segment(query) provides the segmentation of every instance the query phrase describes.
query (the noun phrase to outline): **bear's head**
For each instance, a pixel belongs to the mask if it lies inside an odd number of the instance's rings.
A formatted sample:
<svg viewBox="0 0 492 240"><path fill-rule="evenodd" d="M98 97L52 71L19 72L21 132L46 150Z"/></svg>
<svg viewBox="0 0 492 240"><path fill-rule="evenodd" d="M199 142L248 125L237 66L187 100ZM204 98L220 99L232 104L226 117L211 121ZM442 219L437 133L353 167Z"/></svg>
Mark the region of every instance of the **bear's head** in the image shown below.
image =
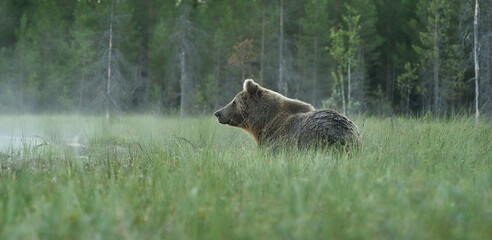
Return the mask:
<svg viewBox="0 0 492 240"><path fill-rule="evenodd" d="M274 99L272 94L276 94L264 88L250 79L246 79L243 85L243 91L239 92L230 103L215 113L215 115L218 119L219 123L242 128L249 130L259 121L263 120L263 118L267 117L268 113L274 111L278 107L277 100Z"/></svg>
<svg viewBox="0 0 492 240"><path fill-rule="evenodd" d="M303 102L285 97L280 94L262 87L250 79L246 79L243 85L243 90L235 96L231 102L221 109L214 113L218 119L219 123L241 128L251 135L255 141L259 144L263 137L261 132L265 132L267 127L280 127L271 122L281 119L286 119L293 114L308 112L314 110L312 106Z"/></svg>

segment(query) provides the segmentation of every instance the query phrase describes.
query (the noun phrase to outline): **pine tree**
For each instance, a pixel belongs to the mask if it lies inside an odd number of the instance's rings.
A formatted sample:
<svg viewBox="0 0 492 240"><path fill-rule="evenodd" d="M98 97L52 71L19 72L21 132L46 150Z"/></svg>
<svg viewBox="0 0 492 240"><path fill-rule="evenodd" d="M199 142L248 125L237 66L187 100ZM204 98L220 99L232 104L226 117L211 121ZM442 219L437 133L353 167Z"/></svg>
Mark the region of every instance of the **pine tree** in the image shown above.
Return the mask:
<svg viewBox="0 0 492 240"><path fill-rule="evenodd" d="M478 31L479 5L478 0L475 0L475 4L474 23L474 51L473 49L474 54L475 76L475 113L476 125L480 124L479 123L479 76L480 70L478 56L479 47L478 46Z"/></svg>
<svg viewBox="0 0 492 240"><path fill-rule="evenodd" d="M16 88L18 95L18 110L22 112L27 111L33 111L38 108L42 92L39 86L42 80L40 78L40 72L42 68L41 64L42 60L39 49L37 39L34 37L33 30L28 19L27 14L24 14L20 20L20 26L16 30L16 36L18 40L15 47L13 55L14 59L13 70L15 72L13 75L17 80L18 83Z"/></svg>
<svg viewBox="0 0 492 240"><path fill-rule="evenodd" d="M282 95L287 96L288 89L287 86L287 81L285 76L286 66L286 61L284 57L285 45L285 39L286 41L285 34L284 21L285 17L284 8L285 8L284 4L284 0L280 0L279 5L279 37L278 44L279 42L278 49L279 47L278 54L279 52L278 59L279 57L278 64L279 64L278 71L278 80L277 84L278 86L278 90Z"/></svg>
<svg viewBox="0 0 492 240"><path fill-rule="evenodd" d="M192 93L193 89L193 79L198 72L200 67L199 55L197 50L193 41L195 34L199 34L200 32L194 25L191 18L195 7L193 1L189 0L190 1L181 1L178 6L179 14L173 21L173 26L167 41L172 48L172 56L173 60L169 60L172 76L178 78L180 93L180 116L183 117L189 114L191 106Z"/></svg>
<svg viewBox="0 0 492 240"><path fill-rule="evenodd" d="M91 6L85 2L78 2L78 3L74 11L74 22L71 29L72 42L70 52L72 53L71 68L72 76L78 84L75 84L77 98L77 107L78 111L82 111L84 106L88 103L86 94L88 90L89 82L90 78L94 77L97 62L96 55L96 46L95 39L93 35L93 24L95 20L93 14L91 14L93 10Z"/></svg>
<svg viewBox="0 0 492 240"><path fill-rule="evenodd" d="M416 81L418 77L416 73L416 67L414 66L409 62L407 62L404 66L405 72L398 76L397 81L397 88L401 91L401 95L404 100L404 110L405 114L409 114L410 106L410 96L412 93L415 87Z"/></svg>
<svg viewBox="0 0 492 240"><path fill-rule="evenodd" d="M427 86L431 86L432 90L432 108L435 117L442 113L442 109L450 102L454 106L454 100L464 74L462 69L463 55L461 48L456 37L457 31L452 26L454 19L457 19L456 10L459 6L451 0L434 0L432 1L421 1L418 5L420 21L424 24L423 29L420 33L420 44L414 47L418 54L422 56L422 62L420 65L424 76L429 76L427 73L432 72L432 81L423 81Z"/></svg>
<svg viewBox="0 0 492 240"><path fill-rule="evenodd" d="M330 37L332 41L330 53L334 60L336 65L335 70L332 74L336 82L340 85L341 89L342 108L344 116L346 113L346 106L345 95L344 84L345 86L344 79L344 72L347 60L345 40L344 38L345 32L343 29L339 29L331 28L330 31Z"/></svg>
<svg viewBox="0 0 492 240"><path fill-rule="evenodd" d="M354 105L359 104L354 102L351 96L352 88L351 84L352 78L351 79L352 70L352 64L354 63L360 64L360 62L353 61L357 58L356 54L360 52L360 46L361 42L360 35L361 27L359 22L360 16L354 9L347 5L347 15L343 17L344 24L347 28L345 32L347 45L346 49L347 65L347 77L348 85L347 96L348 96L347 100L349 108L353 109Z"/></svg>
<svg viewBox="0 0 492 240"><path fill-rule="evenodd" d="M354 58L354 67L351 74L351 85L352 111L361 111L368 108L369 103L368 92L371 88L371 76L381 63L381 52L377 48L381 46L384 42L384 40L377 31L377 26L379 18L376 7L375 0L352 0L349 5L353 10L352 16L357 15L361 16L358 22L359 27L358 36L360 39L359 45Z"/></svg>
<svg viewBox="0 0 492 240"><path fill-rule="evenodd" d="M316 106L319 102L321 93L320 88L323 85L320 83L323 78L322 66L326 64L326 56L323 55L323 47L327 45L327 41L329 37L326 30L329 20L325 14L327 4L327 0L311 0L307 2L305 7L306 15L301 21L303 29L303 37L297 40L302 49L302 53L298 53L306 63L303 63L303 68L308 68L307 73L308 78L311 78L310 85L310 99L312 104Z"/></svg>
<svg viewBox="0 0 492 240"><path fill-rule="evenodd" d="M342 105L343 113L346 114L347 108L351 109L358 104L352 102L351 94L352 88L351 83L352 65L357 54L360 53L360 43L361 45L360 32L361 28L359 22L360 16L354 9L347 5L347 15L343 17L343 23L340 29L336 30L335 28L331 28L331 33L332 45L330 51L331 56L334 58L336 65L336 78L339 82L341 87ZM347 100L345 97L345 90L344 75L347 74ZM355 63L360 64L360 61Z"/></svg>

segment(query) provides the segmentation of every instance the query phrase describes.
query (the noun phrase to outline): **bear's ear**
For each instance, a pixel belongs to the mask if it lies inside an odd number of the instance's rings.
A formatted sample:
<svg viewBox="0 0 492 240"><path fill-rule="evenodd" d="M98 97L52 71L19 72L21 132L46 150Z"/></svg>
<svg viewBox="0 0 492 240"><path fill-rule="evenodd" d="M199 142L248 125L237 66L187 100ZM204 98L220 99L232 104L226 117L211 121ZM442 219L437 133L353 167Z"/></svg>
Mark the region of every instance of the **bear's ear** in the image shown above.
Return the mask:
<svg viewBox="0 0 492 240"><path fill-rule="evenodd" d="M243 90L247 92L247 93L252 95L259 94L261 91L260 86L251 79L246 79L243 85Z"/></svg>

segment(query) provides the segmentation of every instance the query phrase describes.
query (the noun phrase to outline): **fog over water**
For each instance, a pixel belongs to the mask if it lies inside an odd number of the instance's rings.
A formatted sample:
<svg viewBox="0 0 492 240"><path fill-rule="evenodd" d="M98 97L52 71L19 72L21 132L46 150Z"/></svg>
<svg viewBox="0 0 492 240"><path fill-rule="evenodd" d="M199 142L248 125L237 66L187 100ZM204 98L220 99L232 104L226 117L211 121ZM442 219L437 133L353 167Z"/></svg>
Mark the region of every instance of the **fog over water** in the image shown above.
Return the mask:
<svg viewBox="0 0 492 240"><path fill-rule="evenodd" d="M87 124L84 128L79 121L74 121L67 117L56 118L48 116L38 116L38 117L26 115L24 116L16 116L0 117L0 153L7 154L12 151L17 151L27 147L37 147L45 145L63 145L75 147L81 147L82 143L86 143L86 138L83 133L88 131L89 127Z"/></svg>

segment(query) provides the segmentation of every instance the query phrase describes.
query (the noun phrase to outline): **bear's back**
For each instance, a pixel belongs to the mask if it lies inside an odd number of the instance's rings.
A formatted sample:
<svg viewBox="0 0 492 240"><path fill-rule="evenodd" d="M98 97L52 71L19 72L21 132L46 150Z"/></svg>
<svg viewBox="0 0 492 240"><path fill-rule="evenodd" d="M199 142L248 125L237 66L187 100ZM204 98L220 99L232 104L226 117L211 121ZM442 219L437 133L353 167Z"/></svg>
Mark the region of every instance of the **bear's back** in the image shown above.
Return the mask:
<svg viewBox="0 0 492 240"><path fill-rule="evenodd" d="M289 136L290 140L295 141L299 147L310 146L330 145L337 144L345 146L360 142L360 136L354 123L344 116L333 110L324 109L326 110L316 110L301 114L290 130Z"/></svg>

